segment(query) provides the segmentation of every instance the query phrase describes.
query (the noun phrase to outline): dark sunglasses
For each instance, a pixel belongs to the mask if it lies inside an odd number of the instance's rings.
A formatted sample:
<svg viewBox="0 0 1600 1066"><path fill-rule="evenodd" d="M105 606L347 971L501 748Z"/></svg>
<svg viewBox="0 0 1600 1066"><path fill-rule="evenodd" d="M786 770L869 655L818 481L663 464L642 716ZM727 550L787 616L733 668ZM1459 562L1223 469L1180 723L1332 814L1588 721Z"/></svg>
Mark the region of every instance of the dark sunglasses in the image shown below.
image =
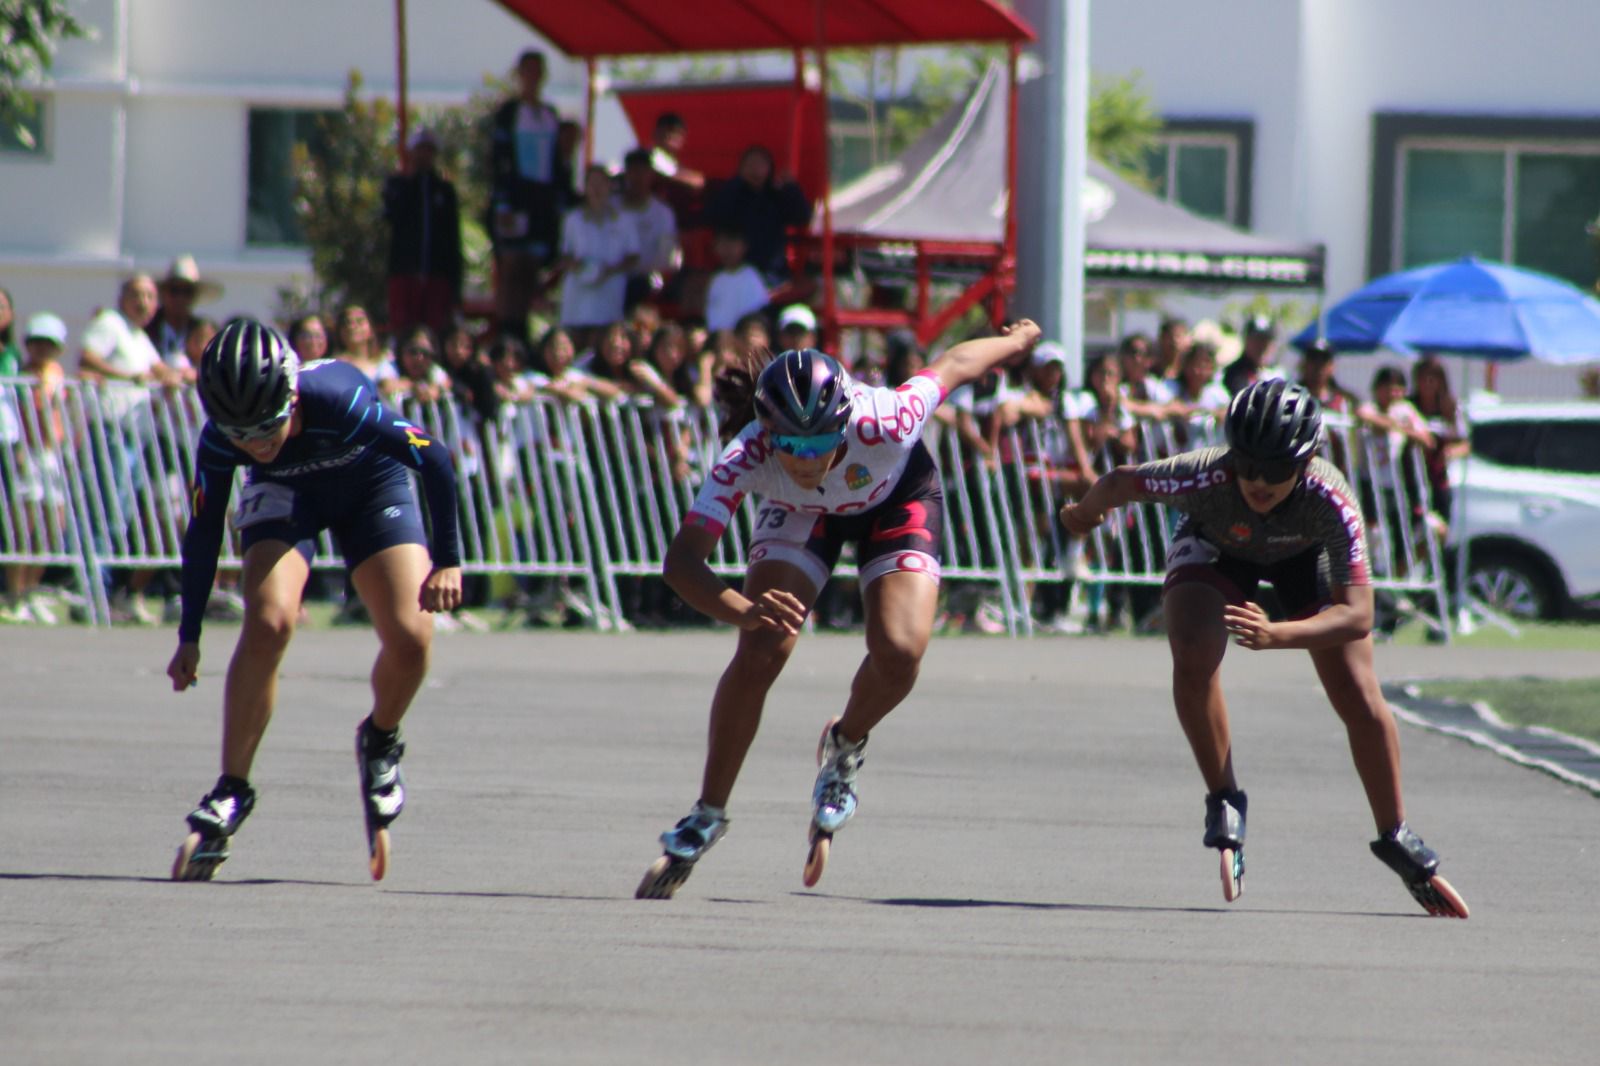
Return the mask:
<svg viewBox="0 0 1600 1066"><path fill-rule="evenodd" d="M1238 479L1273 485L1281 484L1290 480L1296 475L1301 465L1297 460L1259 461L1235 452L1232 456L1233 469Z"/></svg>
<svg viewBox="0 0 1600 1066"><path fill-rule="evenodd" d="M842 443L846 435L846 427L835 432L817 435L793 435L771 434L772 446L785 453L800 458L815 458L831 452Z"/></svg>
<svg viewBox="0 0 1600 1066"><path fill-rule="evenodd" d="M287 413L282 416L253 427L240 427L217 425L218 431L228 440L239 443L247 443L267 439L275 435L288 417Z"/></svg>

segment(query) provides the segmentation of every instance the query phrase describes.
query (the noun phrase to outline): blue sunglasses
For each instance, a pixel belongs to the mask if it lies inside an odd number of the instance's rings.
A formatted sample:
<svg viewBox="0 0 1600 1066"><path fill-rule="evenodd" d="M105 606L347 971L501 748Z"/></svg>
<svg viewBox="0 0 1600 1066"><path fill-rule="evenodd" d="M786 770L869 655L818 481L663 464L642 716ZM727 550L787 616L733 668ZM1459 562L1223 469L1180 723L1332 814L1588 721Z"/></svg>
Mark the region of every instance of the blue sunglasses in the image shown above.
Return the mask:
<svg viewBox="0 0 1600 1066"><path fill-rule="evenodd" d="M836 448L843 442L847 431L847 427L832 433L817 435L791 435L771 434L771 441L774 447L787 454L800 458L815 458L827 454Z"/></svg>

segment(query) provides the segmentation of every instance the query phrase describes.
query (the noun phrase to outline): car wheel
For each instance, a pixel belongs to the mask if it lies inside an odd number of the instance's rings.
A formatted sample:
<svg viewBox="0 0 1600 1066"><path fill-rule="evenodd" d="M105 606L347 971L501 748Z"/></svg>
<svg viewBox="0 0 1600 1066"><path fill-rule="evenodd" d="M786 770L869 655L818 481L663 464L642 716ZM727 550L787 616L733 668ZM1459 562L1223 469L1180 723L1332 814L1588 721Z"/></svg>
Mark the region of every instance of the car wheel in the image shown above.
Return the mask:
<svg viewBox="0 0 1600 1066"><path fill-rule="evenodd" d="M1551 579L1541 566L1526 558L1510 553L1487 551L1472 556L1469 565L1469 588L1472 596L1495 611L1522 622L1557 617L1560 598Z"/></svg>

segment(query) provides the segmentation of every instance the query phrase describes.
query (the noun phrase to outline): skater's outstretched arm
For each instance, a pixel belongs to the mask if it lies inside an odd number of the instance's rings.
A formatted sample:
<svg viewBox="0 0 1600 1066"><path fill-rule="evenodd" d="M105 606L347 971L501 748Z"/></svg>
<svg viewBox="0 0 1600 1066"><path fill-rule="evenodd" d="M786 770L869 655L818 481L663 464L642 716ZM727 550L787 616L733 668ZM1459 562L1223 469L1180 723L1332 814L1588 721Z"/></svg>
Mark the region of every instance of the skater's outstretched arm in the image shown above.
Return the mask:
<svg viewBox="0 0 1600 1066"><path fill-rule="evenodd" d="M798 632L806 614L807 606L792 594L781 589L767 589L754 602L724 583L706 563L720 538L721 531L687 523L679 528L668 550L663 573L664 580L689 606L710 617L745 630L769 629L793 635Z"/></svg>
<svg viewBox="0 0 1600 1066"><path fill-rule="evenodd" d="M1000 336L974 339L952 346L930 365L929 371L937 375L946 395L958 388L981 378L990 371L1006 363L1018 360L1030 352L1043 335L1040 328L1030 320L1023 319L1002 328Z"/></svg>
<svg viewBox="0 0 1600 1066"><path fill-rule="evenodd" d="M1139 478L1136 467L1125 464L1098 478L1081 500L1075 503L1069 502L1060 509L1059 518L1066 530L1075 536L1085 536L1104 521L1109 511L1136 500L1139 495Z"/></svg>
<svg viewBox="0 0 1600 1066"><path fill-rule="evenodd" d="M1370 634L1375 606L1371 585L1333 586L1330 594L1333 604L1310 618L1276 622L1269 620L1264 610L1255 603L1224 606L1224 623L1237 644L1251 650L1330 648L1360 640Z"/></svg>

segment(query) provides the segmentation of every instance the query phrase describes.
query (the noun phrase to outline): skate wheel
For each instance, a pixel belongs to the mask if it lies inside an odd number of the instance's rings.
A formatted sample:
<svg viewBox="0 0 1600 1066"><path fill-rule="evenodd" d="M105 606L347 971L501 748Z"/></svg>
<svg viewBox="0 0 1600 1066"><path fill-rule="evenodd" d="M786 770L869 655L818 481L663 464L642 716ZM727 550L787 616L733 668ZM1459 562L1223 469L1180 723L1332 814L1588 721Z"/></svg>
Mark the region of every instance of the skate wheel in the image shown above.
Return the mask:
<svg viewBox="0 0 1600 1066"><path fill-rule="evenodd" d="M185 839L178 850L171 872L171 878L175 881L181 881L197 879L189 869L190 861L203 839L199 832L191 832Z"/></svg>
<svg viewBox="0 0 1600 1066"><path fill-rule="evenodd" d="M386 874L390 856L391 841L389 832L385 827L375 830L371 838L369 868L374 882L383 880Z"/></svg>
<svg viewBox="0 0 1600 1066"><path fill-rule="evenodd" d="M803 883L807 888L815 887L824 873L828 859L831 845L831 834L817 833L813 835L803 875Z"/></svg>
<svg viewBox="0 0 1600 1066"><path fill-rule="evenodd" d="M1242 893L1242 882L1243 866L1242 855L1231 848L1222 848L1220 852L1220 874L1225 901L1233 903Z"/></svg>
<svg viewBox="0 0 1600 1066"><path fill-rule="evenodd" d="M692 864L675 859L668 855L662 855L648 868L635 893L635 899L671 899L677 889L688 877L692 869Z"/></svg>
<svg viewBox="0 0 1600 1066"><path fill-rule="evenodd" d="M1432 916L1467 919L1470 913L1468 906L1456 890L1441 876L1436 875L1429 880L1410 887L1414 897Z"/></svg>

